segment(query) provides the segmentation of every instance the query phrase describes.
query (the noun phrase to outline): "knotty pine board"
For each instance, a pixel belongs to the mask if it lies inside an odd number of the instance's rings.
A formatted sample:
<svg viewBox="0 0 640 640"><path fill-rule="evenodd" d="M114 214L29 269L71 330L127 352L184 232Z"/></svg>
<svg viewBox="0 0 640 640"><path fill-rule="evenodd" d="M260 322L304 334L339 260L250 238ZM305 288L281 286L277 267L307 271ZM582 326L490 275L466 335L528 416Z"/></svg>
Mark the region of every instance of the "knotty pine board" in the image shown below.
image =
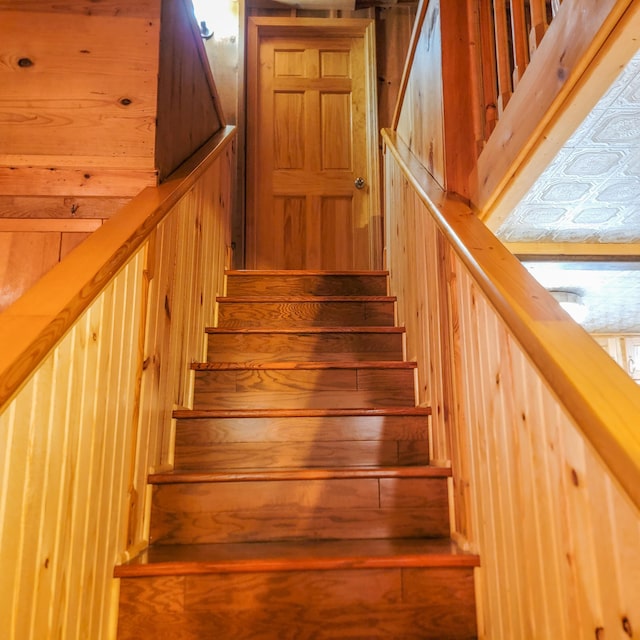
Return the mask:
<svg viewBox="0 0 640 640"><path fill-rule="evenodd" d="M147 170L154 169L155 123L157 89L159 22L143 18L116 17L61 13L5 10L2 14L2 38L16 66L3 80L3 91L0 106L14 116L9 124L0 125L0 136L4 140L3 153L41 155L122 157L121 167L128 167L126 157L147 158ZM21 37L29 32L31 44L26 54ZM32 65L18 66L17 61L27 57Z"/></svg>

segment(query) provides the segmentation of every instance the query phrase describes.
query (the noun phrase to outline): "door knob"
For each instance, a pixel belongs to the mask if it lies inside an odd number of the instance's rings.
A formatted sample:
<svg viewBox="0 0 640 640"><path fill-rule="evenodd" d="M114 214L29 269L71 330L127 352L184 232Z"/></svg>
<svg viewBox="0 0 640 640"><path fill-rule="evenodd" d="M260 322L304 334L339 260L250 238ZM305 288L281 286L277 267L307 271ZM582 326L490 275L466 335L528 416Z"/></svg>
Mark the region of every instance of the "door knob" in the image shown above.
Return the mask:
<svg viewBox="0 0 640 640"><path fill-rule="evenodd" d="M360 190L364 188L366 184L365 178L359 177L355 179L354 184L356 188Z"/></svg>

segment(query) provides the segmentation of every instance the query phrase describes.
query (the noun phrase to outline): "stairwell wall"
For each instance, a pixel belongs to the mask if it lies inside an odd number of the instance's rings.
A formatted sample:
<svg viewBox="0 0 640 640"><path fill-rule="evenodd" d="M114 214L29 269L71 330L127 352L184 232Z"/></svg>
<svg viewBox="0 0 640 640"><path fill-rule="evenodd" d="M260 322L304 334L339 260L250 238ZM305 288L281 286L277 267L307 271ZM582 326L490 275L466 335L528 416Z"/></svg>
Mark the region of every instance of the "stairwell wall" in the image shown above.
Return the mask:
<svg viewBox="0 0 640 640"><path fill-rule="evenodd" d="M468 1L469 22L444 16L446 3L425 0L420 4L393 130L385 132L385 246L391 293L398 296L398 318L407 328L407 357L417 360L419 403L434 407L430 427L432 460L453 465L451 529L456 540L480 554L481 566L476 572L479 637L506 640L540 638L629 638L640 623L640 557L636 549L640 531L640 439L637 428L640 400L637 387L580 328L561 312L546 293L463 202L474 192L463 178L469 155L456 166L457 151L468 137L446 114L453 94L471 106L465 126L485 120L474 105L483 83L482 70L456 56L445 30L453 24L471 32L483 2ZM567 17L585 11L583 2L565 0L568 7L553 33L560 34ZM485 141L478 133L468 149L481 150ZM546 47L562 51L574 41L552 42ZM602 11L621 10L625 2L611 3ZM493 182L503 188L511 168ZM479 51L482 45L471 38L463 45ZM511 113L507 122L520 123L523 113ZM552 85L552 74L544 73L543 90ZM470 181L478 179L472 155Z"/></svg>
<svg viewBox="0 0 640 640"><path fill-rule="evenodd" d="M479 637L508 640L540 638L628 638L640 624L640 509L640 439L637 429L640 394L635 384L583 330L558 309L550 297L465 206L447 196L399 139L388 133L386 160L387 251L391 292L398 295L398 319L407 327L407 356L418 360L419 403L433 405L431 431L433 458L452 464L453 536L460 544L480 554L481 567L475 571Z"/></svg>
<svg viewBox="0 0 640 640"><path fill-rule="evenodd" d="M0 597L4 614L0 617L0 636L9 640L52 638L103 640L115 637L119 582L113 578L113 566L145 546L148 535L147 475L151 471L166 468L172 463L171 437L173 408L186 406L194 380L188 365L204 357L203 327L214 322L216 295L223 293L223 269L229 264L232 149L233 131L229 128L218 135L163 185L143 192L0 316Z"/></svg>

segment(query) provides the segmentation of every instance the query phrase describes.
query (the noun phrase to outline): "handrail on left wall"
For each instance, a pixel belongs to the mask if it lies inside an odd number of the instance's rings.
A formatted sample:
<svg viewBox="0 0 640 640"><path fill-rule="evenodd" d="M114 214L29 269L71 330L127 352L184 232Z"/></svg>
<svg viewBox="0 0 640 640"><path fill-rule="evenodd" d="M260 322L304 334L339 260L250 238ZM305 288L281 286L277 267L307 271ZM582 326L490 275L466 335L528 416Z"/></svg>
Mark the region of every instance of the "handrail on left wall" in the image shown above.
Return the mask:
<svg viewBox="0 0 640 640"><path fill-rule="evenodd" d="M160 186L146 189L0 315L0 598L3 608L0 637L9 640L35 640L60 636L68 640L112 640L116 638L119 581L113 577L115 565L136 555L148 545L149 499L148 473L172 468L173 460L173 410L190 406L194 379L189 363L203 358L206 346L204 328L215 323L216 297L224 292L224 269L229 266L235 129L227 126L216 134Z"/></svg>
<svg viewBox="0 0 640 640"><path fill-rule="evenodd" d="M218 132L159 186L147 188L95 232L64 260L47 273L28 291L0 314L0 411L26 380L30 373L65 333L96 296L121 268L163 219L175 204L224 150L235 135L235 127L227 126Z"/></svg>

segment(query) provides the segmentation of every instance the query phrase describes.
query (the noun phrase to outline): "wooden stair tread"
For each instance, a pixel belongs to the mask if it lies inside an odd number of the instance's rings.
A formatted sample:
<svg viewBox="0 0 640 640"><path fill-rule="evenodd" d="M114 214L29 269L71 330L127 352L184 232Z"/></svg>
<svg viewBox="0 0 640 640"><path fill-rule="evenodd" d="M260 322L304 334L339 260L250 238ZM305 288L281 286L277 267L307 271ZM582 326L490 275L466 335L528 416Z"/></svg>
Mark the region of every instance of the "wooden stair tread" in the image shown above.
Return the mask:
<svg viewBox="0 0 640 640"><path fill-rule="evenodd" d="M290 334L328 334L332 333L347 334L357 334L361 333L368 334L401 334L405 332L405 327L385 326L356 327L350 326L323 327L276 327L272 328L268 327L208 327L204 330L209 334L281 334L285 335Z"/></svg>
<svg viewBox="0 0 640 640"><path fill-rule="evenodd" d="M178 409L173 411L173 417L177 419L194 419L260 417L329 417L370 416L374 417L397 416L429 416L432 412L431 407L390 407L388 408L324 409L231 409L213 410Z"/></svg>
<svg viewBox="0 0 640 640"><path fill-rule="evenodd" d="M317 480L363 478L442 478L451 477L451 468L426 465L395 467L349 467L285 468L221 469L204 472L198 471L172 471L150 474L149 479L149 484L203 483L267 481L308 480Z"/></svg>
<svg viewBox="0 0 640 640"><path fill-rule="evenodd" d="M278 296L251 296L221 296L217 297L217 302L232 303L249 303L253 304L268 303L303 303L344 302L350 303L357 302L396 302L396 296L365 296L361 295L341 296L316 296L300 295Z"/></svg>
<svg viewBox="0 0 640 640"><path fill-rule="evenodd" d="M152 546L136 558L115 568L115 577L132 577L197 574L223 572L288 571L344 569L435 567L479 567L479 559L477 555L465 552L447 537L426 539L374 539L233 543L199 544L193 545L158 545Z"/></svg>
<svg viewBox="0 0 640 640"><path fill-rule="evenodd" d="M276 362L217 362L191 363L191 369L198 371L242 370L247 369L282 370L354 369L414 369L418 366L416 362L400 361L298 361Z"/></svg>

